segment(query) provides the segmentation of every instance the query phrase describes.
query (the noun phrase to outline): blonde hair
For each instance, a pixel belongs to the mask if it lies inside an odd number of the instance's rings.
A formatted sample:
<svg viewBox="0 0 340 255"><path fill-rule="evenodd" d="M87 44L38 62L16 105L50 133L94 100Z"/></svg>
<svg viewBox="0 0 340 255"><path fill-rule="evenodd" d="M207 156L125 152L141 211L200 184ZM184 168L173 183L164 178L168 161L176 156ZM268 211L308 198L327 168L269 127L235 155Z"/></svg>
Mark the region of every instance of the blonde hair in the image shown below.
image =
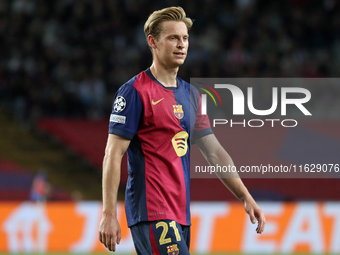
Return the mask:
<svg viewBox="0 0 340 255"><path fill-rule="evenodd" d="M169 7L161 10L155 11L149 16L147 21L145 23L144 27L144 31L146 38L151 34L157 40L159 36L162 31L162 22L165 21L173 20L178 21L183 21L187 27L188 31L189 31L193 23L193 22L190 18L186 17L186 13L182 7Z"/></svg>

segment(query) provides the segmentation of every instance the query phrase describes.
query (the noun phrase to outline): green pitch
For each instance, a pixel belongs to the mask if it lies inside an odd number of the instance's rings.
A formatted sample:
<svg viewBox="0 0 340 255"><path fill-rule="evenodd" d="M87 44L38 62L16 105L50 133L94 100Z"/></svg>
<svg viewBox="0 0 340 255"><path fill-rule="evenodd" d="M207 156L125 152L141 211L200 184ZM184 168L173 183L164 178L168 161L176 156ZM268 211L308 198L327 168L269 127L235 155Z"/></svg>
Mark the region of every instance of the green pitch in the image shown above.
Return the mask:
<svg viewBox="0 0 340 255"><path fill-rule="evenodd" d="M106 252L108 253L100 253L82 254L78 254L78 253L75 255L106 255L110 254L115 255L137 255L135 254L126 254L116 253L112 253ZM249 255L249 254L231 253L217 253L203 254L199 253L201 254L190 254L193 255ZM46 253L46 255L73 255L75 254L69 253ZM42 253L28 253L24 254L22 253L18 253L14 255L42 255ZM290 254L293 255L307 255L306 253L301 254L294 253L296 254ZM10 253L4 253L1 255L13 255ZM262 254L250 254L253 255L264 255ZM279 254L271 254L274 255L281 255ZM308 252L308 255L312 255L313 254L309 254ZM324 255L322 254L317 254L320 255ZM285 255L287 255L286 253ZM328 255L330 255L329 253Z"/></svg>
<svg viewBox="0 0 340 255"><path fill-rule="evenodd" d="M137 255L135 254L126 254L109 252L107 253L101 253L83 254L79 254L77 252L76 255L110 255L108 254L117 255ZM219 253L203 254L199 253L201 254L190 254L193 255L242 255L244 254L226 253ZM75 255L76 254L69 253L46 253L46 255ZM27 254L21 253L17 253L16 255L42 255L42 253L25 253ZM6 253L4 254L1 255L13 255L15 254L8 253ZM250 254L253 255L257 255L257 254ZM301 255L299 254L293 254L296 255ZM317 254L320 255L322 254ZM260 254L262 255L264 254ZM273 255L275 255L274 253ZM259 254L258 255L261 255Z"/></svg>

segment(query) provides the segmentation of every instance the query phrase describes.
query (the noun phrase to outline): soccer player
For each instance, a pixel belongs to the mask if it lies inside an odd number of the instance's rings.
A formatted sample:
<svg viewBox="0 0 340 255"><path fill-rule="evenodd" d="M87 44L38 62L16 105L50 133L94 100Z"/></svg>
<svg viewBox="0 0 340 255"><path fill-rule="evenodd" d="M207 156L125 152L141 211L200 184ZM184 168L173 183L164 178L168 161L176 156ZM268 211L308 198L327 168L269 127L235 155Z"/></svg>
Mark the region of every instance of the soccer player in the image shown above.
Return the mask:
<svg viewBox="0 0 340 255"><path fill-rule="evenodd" d="M189 45L188 32L192 25L192 20L187 17L183 9L179 7L170 7L152 13L145 24L144 31L153 56L153 62L150 68L140 73L124 84L118 91L115 96L109 127L109 133L103 163L103 214L99 229L99 239L110 251L114 251L121 238L121 230L116 215L117 192L120 180L121 160L126 150L128 157L128 171L129 175L126 188L125 206L127 219L137 253L142 255L163 254L189 254L190 234L190 209L189 188L190 182L189 161L190 144L192 140L198 145L204 156L211 165L233 165L233 161L217 140L211 129L208 117L201 114L201 99L196 88L177 77L178 67L184 63ZM262 211L247 190L239 177L234 175L230 178L220 177L221 181L237 198L243 202L252 222L258 221L257 232L262 234L265 224L265 218Z"/></svg>

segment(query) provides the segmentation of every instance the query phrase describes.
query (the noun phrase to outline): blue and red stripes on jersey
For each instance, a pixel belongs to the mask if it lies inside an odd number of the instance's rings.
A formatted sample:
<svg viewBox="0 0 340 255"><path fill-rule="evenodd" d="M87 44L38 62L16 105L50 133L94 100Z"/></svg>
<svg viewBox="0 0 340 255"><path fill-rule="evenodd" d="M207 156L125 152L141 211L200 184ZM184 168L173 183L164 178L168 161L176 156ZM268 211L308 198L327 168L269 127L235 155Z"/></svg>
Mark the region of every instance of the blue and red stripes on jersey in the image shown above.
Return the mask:
<svg viewBox="0 0 340 255"><path fill-rule="evenodd" d="M177 77L177 88L165 87L155 79L148 68L130 80L119 89L115 96L113 108L110 120L109 133L118 135L131 140L128 150L128 179L126 188L125 205L128 225L132 226L141 221L150 221L166 219L174 220L183 225L190 225L190 181L189 154L191 141L212 133L207 115L201 115L201 99L197 89L186 82Z"/></svg>

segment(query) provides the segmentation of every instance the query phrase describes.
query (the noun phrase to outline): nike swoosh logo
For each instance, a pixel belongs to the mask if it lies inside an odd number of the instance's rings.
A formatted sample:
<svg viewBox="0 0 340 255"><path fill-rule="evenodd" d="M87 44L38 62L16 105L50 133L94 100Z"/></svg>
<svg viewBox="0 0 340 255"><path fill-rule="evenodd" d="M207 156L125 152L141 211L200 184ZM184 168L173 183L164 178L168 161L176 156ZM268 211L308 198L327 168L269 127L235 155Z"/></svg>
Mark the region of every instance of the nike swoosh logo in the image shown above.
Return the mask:
<svg viewBox="0 0 340 255"><path fill-rule="evenodd" d="M152 105L155 105L162 101L164 98L161 99L157 101L153 101L152 99Z"/></svg>

